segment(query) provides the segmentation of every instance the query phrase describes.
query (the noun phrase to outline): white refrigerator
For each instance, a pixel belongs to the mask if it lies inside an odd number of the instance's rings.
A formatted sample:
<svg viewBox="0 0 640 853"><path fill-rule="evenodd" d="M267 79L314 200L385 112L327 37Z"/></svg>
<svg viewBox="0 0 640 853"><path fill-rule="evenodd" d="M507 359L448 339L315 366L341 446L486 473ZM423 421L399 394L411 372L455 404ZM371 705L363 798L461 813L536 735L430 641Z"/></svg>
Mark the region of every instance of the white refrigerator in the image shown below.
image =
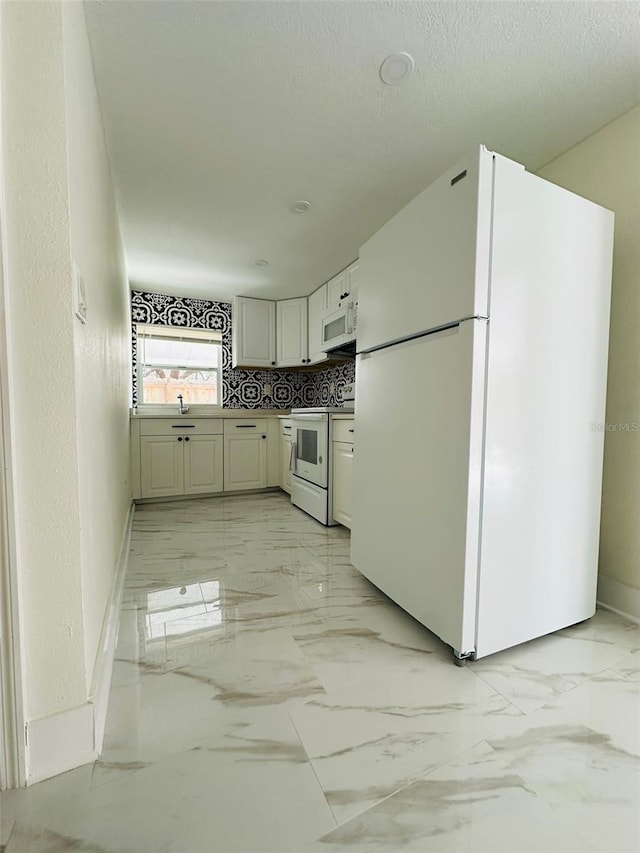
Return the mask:
<svg viewBox="0 0 640 853"><path fill-rule="evenodd" d="M595 611L603 450L613 231L613 213L525 171L521 165L479 147L414 199L361 248L353 489L352 564L381 590L454 649L456 662L479 658L589 618Z"/></svg>

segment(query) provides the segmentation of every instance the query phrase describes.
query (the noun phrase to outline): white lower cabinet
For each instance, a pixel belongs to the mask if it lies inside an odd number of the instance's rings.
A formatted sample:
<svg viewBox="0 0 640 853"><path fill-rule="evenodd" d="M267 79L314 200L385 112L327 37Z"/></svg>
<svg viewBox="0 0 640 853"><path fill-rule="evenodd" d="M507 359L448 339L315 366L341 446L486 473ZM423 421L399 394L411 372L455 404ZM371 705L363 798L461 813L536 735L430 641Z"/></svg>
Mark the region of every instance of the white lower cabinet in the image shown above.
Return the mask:
<svg viewBox="0 0 640 853"><path fill-rule="evenodd" d="M142 429L153 434L140 435L140 498L164 497L217 492L223 489L222 465L223 461L223 440L221 434L200 433L198 429L221 430L221 423L214 421L207 422L200 419L190 424L177 423L168 419L156 419L151 423L143 425Z"/></svg>
<svg viewBox="0 0 640 853"><path fill-rule="evenodd" d="M131 472L134 499L179 497L186 495L206 495L224 491L232 492L251 489L264 489L278 486L280 478L278 418L207 418L203 417L159 418L131 419Z"/></svg>
<svg viewBox="0 0 640 853"><path fill-rule="evenodd" d="M230 491L267 488L267 425L264 419L249 420L245 419L230 419L224 421L224 491Z"/></svg>
<svg viewBox="0 0 640 853"><path fill-rule="evenodd" d="M352 470L355 438L354 419L342 416L331 418L332 433L332 516L335 521L350 529L352 513Z"/></svg>
<svg viewBox="0 0 640 853"><path fill-rule="evenodd" d="M223 490L223 435L194 435L185 437L184 450L184 494L210 493Z"/></svg>
<svg viewBox="0 0 640 853"><path fill-rule="evenodd" d="M279 485L282 490L291 495L291 452L292 440L291 431L292 433L291 421L282 419L279 424L281 430L279 443L280 459L280 468Z"/></svg>
<svg viewBox="0 0 640 853"><path fill-rule="evenodd" d="M350 529L352 512L352 469L354 445L346 442L333 442L333 484L332 515L335 521Z"/></svg>
<svg viewBox="0 0 640 853"><path fill-rule="evenodd" d="M141 497L163 497L184 494L184 479L183 444L182 437L171 435L169 436L142 436L140 440L140 455Z"/></svg>

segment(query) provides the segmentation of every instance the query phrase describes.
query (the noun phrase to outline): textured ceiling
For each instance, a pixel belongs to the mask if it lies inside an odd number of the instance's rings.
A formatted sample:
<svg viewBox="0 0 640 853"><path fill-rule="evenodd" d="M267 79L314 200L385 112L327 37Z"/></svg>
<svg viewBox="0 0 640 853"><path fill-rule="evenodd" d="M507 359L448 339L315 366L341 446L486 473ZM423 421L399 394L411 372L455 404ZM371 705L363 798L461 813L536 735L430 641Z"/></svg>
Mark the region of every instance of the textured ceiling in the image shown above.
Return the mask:
<svg viewBox="0 0 640 853"><path fill-rule="evenodd" d="M148 2L86 2L85 8L107 138L121 212L123 233L132 286L179 295L224 299L239 294L280 298L308 293L355 258L362 243L443 170L479 141L535 170L640 101L640 32L638 3L598 2L315 2L311 1ZM379 64L389 53L408 51L415 59L415 72L403 85L385 87L378 77ZM305 216L290 211L291 202L307 198L314 206ZM268 258L269 266L255 267L256 258Z"/></svg>

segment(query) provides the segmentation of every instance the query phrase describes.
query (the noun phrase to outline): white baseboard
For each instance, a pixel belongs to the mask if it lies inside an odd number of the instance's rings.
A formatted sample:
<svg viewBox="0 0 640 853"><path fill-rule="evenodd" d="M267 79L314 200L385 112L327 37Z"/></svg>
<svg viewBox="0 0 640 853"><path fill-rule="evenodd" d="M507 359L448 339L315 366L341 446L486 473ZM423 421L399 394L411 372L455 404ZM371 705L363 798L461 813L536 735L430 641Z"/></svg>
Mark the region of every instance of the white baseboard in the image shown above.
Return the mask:
<svg viewBox="0 0 640 853"><path fill-rule="evenodd" d="M121 546L109 600L105 615L91 688L91 693L86 702L79 706L28 722L26 727L27 785L31 785L96 760L102 750L114 656L118 630L121 600L128 559L134 508L132 503L126 519Z"/></svg>
<svg viewBox="0 0 640 853"><path fill-rule="evenodd" d="M635 623L640 623L640 590L602 574L598 578L597 600L599 605L620 615Z"/></svg>
<svg viewBox="0 0 640 853"><path fill-rule="evenodd" d="M27 785L31 785L95 760L99 757L95 749L94 726L94 708L92 703L87 702L82 705L42 718L27 722Z"/></svg>
<svg viewBox="0 0 640 853"><path fill-rule="evenodd" d="M105 614L92 682L89 700L94 710L94 749L99 756L102 751L114 657L117 638L122 595L127 566L132 526L135 507L132 502L127 515L123 536L109 601Z"/></svg>

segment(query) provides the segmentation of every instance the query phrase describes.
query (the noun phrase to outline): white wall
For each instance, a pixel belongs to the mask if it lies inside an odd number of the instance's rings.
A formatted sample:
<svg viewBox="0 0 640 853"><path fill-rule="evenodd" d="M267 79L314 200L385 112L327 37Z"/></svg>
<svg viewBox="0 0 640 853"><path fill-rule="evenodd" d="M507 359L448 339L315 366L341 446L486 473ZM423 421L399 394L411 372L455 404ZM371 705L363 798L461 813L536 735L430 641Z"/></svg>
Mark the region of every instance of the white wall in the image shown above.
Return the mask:
<svg viewBox="0 0 640 853"><path fill-rule="evenodd" d="M601 204L616 212L607 405L607 424L629 424L631 430L606 431L601 532L599 598L606 603L635 617L640 617L640 432L633 432L634 424L640 425L640 105L609 124L540 170L543 177Z"/></svg>
<svg viewBox="0 0 640 853"><path fill-rule="evenodd" d="M24 709L29 728L29 772L31 781L88 760L93 729L90 692L99 640L115 572L129 500L128 467L128 295L114 199L93 82L81 4L53 2L1 4L2 147L5 184L3 203L6 302L17 554L24 670ZM89 309L88 325L81 327L73 315L72 257L76 258L85 278Z"/></svg>
<svg viewBox="0 0 640 853"><path fill-rule="evenodd" d="M112 584L115 560L130 502L129 473L129 427L126 413L129 406L131 353L129 314L129 292L109 164L95 87L82 3L64 3L63 7L64 59L67 109L68 157L71 253L85 281L88 310L88 324L74 323L77 436L80 502L81 553L87 689L95 666L103 619Z"/></svg>

